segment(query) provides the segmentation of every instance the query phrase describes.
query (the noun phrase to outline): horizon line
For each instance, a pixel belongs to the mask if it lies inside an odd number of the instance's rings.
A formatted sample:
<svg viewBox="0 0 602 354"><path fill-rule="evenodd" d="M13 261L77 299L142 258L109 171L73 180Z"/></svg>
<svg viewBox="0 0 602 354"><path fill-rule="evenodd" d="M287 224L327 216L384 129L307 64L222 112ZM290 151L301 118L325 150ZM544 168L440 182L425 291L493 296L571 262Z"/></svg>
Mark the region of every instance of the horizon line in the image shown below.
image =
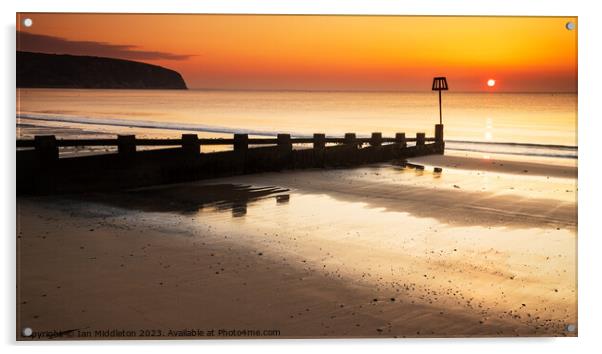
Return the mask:
<svg viewBox="0 0 602 354"><path fill-rule="evenodd" d="M199 87L189 87L187 91L220 91L243 92L317 92L315 93L324 92L357 93L415 93L436 92L432 90L392 90L390 89L386 90L354 89L289 89L285 88L267 89L256 89L234 88L221 88ZM446 93L480 93L487 94L496 93L511 94L516 93L545 94L577 94L579 91L494 91L472 90L462 90L456 91L450 90Z"/></svg>

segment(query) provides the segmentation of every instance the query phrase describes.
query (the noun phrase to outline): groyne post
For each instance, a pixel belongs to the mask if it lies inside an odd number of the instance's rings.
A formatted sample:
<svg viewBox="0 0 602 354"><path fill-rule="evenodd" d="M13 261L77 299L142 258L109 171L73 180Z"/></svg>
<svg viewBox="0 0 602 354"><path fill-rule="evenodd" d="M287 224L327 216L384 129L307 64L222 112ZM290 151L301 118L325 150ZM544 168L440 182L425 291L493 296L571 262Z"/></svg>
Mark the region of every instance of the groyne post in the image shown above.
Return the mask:
<svg viewBox="0 0 602 354"><path fill-rule="evenodd" d="M395 142L401 146L403 148L407 147L406 137L405 133L396 133L395 138Z"/></svg>
<svg viewBox="0 0 602 354"><path fill-rule="evenodd" d="M436 124L435 127L435 141L438 143L443 143L443 125L441 124Z"/></svg>
<svg viewBox="0 0 602 354"><path fill-rule="evenodd" d="M416 146L424 146L425 144L425 133L417 133L416 136Z"/></svg>
<svg viewBox="0 0 602 354"><path fill-rule="evenodd" d="M283 151L292 151L292 146L291 135L289 134L277 134L277 144L279 148Z"/></svg>
<svg viewBox="0 0 602 354"><path fill-rule="evenodd" d="M46 136L35 136L34 141L35 151L40 165L47 166L52 164L58 161L59 156L59 152L55 135L48 135Z"/></svg>
<svg viewBox="0 0 602 354"><path fill-rule="evenodd" d="M313 148L316 149L324 149L326 145L326 139L325 134L321 133L314 133L313 136Z"/></svg>
<svg viewBox="0 0 602 354"><path fill-rule="evenodd" d="M201 149L199 140L197 134L182 134L182 149L185 154L193 156L196 155L200 154L200 149Z"/></svg>
<svg viewBox="0 0 602 354"><path fill-rule="evenodd" d="M371 136L370 143L371 146L381 146L382 144L382 133L378 132L373 132Z"/></svg>
<svg viewBox="0 0 602 354"><path fill-rule="evenodd" d="M234 151L247 151L248 149L248 134L234 134L234 142L233 147Z"/></svg>
<svg viewBox="0 0 602 354"><path fill-rule="evenodd" d="M356 134L354 133L346 133L344 137L344 144L347 145L357 145L357 141Z"/></svg>
<svg viewBox="0 0 602 354"><path fill-rule="evenodd" d="M136 152L136 139L135 135L118 135L117 140L117 146L119 155L124 158L133 156Z"/></svg>
<svg viewBox="0 0 602 354"><path fill-rule="evenodd" d="M445 147L444 140L444 128L443 124L436 124L435 127L435 141L438 147L439 153L442 154L444 153L444 145Z"/></svg>
<svg viewBox="0 0 602 354"><path fill-rule="evenodd" d="M311 161L308 165L315 167L324 167L325 162L326 150L326 135L323 133L313 133L313 152L310 157Z"/></svg>

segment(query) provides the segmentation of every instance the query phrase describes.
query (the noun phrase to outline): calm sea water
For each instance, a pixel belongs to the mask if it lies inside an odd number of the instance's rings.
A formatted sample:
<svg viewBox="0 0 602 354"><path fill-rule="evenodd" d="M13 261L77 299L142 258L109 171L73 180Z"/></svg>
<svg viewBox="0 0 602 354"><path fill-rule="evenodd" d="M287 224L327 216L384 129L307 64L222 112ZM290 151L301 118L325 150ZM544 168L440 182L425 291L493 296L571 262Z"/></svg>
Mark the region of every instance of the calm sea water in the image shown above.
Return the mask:
<svg viewBox="0 0 602 354"><path fill-rule="evenodd" d="M255 135L273 135L277 133L290 133L296 136L306 136L316 132L339 136L347 132L356 132L360 137L377 131L391 137L396 132L405 132L408 137L418 132L426 132L428 136L433 136L434 126L439 120L437 92L404 93L396 92L269 92L188 90L184 91L144 90L76 90L54 89L18 89L17 94L17 110L18 136L26 136L32 127L46 127L48 131L61 136L68 135L71 127L114 133L124 132L134 126L139 131L166 136L178 136L183 131L192 131L211 136L243 132ZM443 92L443 120L448 149L573 158L577 157L577 94L509 93L465 93Z"/></svg>

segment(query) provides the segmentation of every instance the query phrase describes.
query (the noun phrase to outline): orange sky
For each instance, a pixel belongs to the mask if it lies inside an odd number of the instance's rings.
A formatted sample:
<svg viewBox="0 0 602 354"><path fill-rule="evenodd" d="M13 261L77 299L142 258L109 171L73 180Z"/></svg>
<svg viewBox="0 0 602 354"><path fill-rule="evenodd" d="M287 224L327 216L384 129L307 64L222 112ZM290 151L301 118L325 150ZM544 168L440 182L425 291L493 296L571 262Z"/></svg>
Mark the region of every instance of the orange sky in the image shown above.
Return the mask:
<svg viewBox="0 0 602 354"><path fill-rule="evenodd" d="M17 41L17 50L118 57L160 65L179 71L190 88L241 89L360 90L394 90L415 91L429 90L433 76L447 76L451 91L530 91L577 92L577 30L569 31L564 26L569 21L577 22L577 18L543 17L404 17L380 16L180 15L83 14L17 14L17 30L22 32ZM23 18L32 18L33 25L30 29L21 25ZM486 87L486 80L495 78L497 83L493 90Z"/></svg>

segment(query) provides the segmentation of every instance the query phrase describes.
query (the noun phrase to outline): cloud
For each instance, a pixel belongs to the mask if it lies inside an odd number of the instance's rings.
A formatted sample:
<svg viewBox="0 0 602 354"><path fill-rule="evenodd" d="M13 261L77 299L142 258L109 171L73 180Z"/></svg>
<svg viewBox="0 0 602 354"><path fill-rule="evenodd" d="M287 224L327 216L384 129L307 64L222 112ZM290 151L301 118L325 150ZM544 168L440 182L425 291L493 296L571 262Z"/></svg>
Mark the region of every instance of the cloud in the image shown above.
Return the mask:
<svg viewBox="0 0 602 354"><path fill-rule="evenodd" d="M136 60L156 60L160 59L169 60L185 60L193 56L156 51L152 51L138 50L136 45L124 45L92 41L75 41L64 38L30 33L21 31L17 31L17 51L24 51L58 54L86 55Z"/></svg>

